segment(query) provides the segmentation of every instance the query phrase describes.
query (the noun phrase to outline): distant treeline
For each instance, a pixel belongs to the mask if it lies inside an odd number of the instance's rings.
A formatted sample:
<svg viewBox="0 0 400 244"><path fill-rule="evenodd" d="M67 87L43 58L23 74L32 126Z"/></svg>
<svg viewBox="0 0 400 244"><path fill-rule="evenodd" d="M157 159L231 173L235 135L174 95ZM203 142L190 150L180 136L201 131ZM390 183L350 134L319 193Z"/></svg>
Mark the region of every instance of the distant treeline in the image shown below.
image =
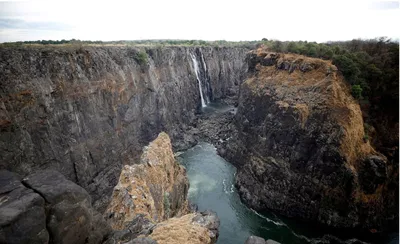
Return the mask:
<svg viewBox="0 0 400 244"><path fill-rule="evenodd" d="M258 41L241 41L237 42L222 40L213 41L195 40L138 40L104 41L89 41L73 39L69 40L63 40L45 40L29 41L11 42L1 44L7 46L17 46L25 44L57 45L64 44L86 44L123 45L128 45L159 46L240 46L245 47L251 49L255 48L255 47L262 42Z"/></svg>
<svg viewBox="0 0 400 244"><path fill-rule="evenodd" d="M288 41L284 42L276 40L269 40L264 38L260 41L242 41L236 42L221 40L214 41L194 40L143 40L121 41L86 41L74 39L68 40L43 40L3 43L2 46L18 46L26 44L55 45L63 45L67 44L76 45L88 45L92 44L103 45L111 45L115 44L119 45L162 46L231 46L244 47L250 49L254 49L258 47L262 44L272 51L294 53L312 57L332 60L347 80L352 86L352 92L354 97L366 101L373 99L378 99L382 96L387 96L398 100L399 62L399 43L386 38L382 37L375 39L320 43L303 41Z"/></svg>
<svg viewBox="0 0 400 244"><path fill-rule="evenodd" d="M263 39L263 44L273 51L280 52L287 52L301 54L306 56L332 60L352 87L353 96L359 99L378 99L383 96L387 96L398 100L399 66L399 43L383 37L369 40L356 40L339 42L319 43L303 41L289 42L285 42Z"/></svg>

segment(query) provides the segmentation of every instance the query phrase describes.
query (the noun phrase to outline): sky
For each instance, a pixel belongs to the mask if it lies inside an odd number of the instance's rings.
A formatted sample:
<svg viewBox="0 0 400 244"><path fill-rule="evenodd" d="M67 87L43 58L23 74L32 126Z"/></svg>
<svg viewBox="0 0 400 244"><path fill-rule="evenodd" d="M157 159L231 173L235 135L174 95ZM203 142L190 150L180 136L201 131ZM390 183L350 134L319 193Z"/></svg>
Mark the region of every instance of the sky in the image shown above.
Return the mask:
<svg viewBox="0 0 400 244"><path fill-rule="evenodd" d="M77 1L71 0L55 1L0 1L0 42L35 40L53 40L70 39L111 41L112 40L170 39L222 40L235 41L270 39L287 40L303 40L321 42L341 40L350 40L356 38L366 39L384 36L394 39L399 39L399 25L400 21L399 1L379 0L375 1L365 0L321 0L317 1L305 0L229 0L141 0L121 1L117 0Z"/></svg>

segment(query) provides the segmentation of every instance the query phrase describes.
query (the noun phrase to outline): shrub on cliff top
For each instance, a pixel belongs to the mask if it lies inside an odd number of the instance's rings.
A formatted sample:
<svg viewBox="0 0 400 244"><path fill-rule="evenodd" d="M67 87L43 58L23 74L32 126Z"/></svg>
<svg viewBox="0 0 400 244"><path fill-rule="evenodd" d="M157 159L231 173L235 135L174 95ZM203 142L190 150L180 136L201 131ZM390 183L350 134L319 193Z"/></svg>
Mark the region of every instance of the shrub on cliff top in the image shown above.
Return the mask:
<svg viewBox="0 0 400 244"><path fill-rule="evenodd" d="M363 90L360 85L353 85L351 89L352 94L354 98L359 99L363 98L362 97L362 92Z"/></svg>

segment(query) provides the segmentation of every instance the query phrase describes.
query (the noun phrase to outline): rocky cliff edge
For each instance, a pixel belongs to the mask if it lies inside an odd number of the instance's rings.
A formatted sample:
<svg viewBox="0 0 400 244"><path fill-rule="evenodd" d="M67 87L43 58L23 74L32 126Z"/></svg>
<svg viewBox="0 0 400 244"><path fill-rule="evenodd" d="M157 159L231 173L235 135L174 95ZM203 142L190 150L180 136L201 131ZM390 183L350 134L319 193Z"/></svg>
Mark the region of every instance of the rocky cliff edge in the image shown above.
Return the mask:
<svg viewBox="0 0 400 244"><path fill-rule="evenodd" d="M335 66L328 61L296 55L269 52L261 48L249 53L247 57L249 72L247 80L241 85L238 110L235 118L236 132L226 141L222 154L239 167L236 182L241 198L251 207L257 210L272 209L284 215L318 222L337 227L352 227L379 228L391 220L398 218L398 175L395 165L390 165L384 156L374 150L365 136L363 121L359 104L350 94L349 88Z"/></svg>

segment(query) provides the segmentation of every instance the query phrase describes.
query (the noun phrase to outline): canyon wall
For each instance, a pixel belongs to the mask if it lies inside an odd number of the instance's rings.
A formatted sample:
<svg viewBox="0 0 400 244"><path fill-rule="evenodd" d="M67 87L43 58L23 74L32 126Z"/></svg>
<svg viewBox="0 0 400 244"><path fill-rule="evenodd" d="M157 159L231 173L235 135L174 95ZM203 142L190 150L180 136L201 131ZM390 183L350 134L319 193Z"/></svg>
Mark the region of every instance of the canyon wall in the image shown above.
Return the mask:
<svg viewBox="0 0 400 244"><path fill-rule="evenodd" d="M206 87L204 95L212 100L234 95L245 73L244 57L247 50L239 48L199 47L161 47L91 46L26 46L0 49L0 169L7 169L25 175L39 169L55 169L87 190L91 194L96 208L103 211L107 205L112 189L117 183L122 165L131 165L138 161L142 147L155 138L160 131L165 131L171 136L174 148L181 149L189 146L183 132L189 128L201 106L199 89L191 54L197 59L201 86Z"/></svg>
<svg viewBox="0 0 400 244"><path fill-rule="evenodd" d="M390 221L398 218L398 167L372 148L365 134L362 116L359 104L351 97L348 85L330 62L298 55L273 53L260 49L249 54L247 58L250 73L246 81L241 85L238 110L235 119L235 128L231 137L227 138L222 147L221 154L238 167L236 185L243 201L258 211L270 209L284 215L313 221L336 227L360 227L378 230Z"/></svg>

